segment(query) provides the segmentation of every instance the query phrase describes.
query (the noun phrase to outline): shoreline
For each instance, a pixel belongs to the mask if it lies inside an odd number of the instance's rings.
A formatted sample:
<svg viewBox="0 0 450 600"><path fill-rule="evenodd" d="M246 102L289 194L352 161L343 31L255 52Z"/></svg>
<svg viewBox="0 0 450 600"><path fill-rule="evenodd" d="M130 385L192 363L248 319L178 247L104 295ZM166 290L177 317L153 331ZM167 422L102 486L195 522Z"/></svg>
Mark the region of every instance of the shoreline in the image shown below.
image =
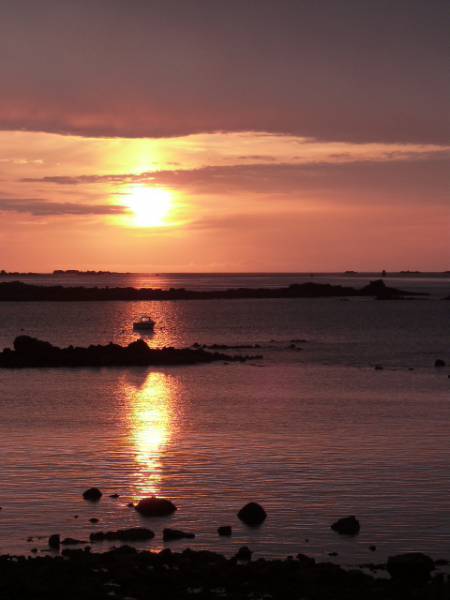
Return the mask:
<svg viewBox="0 0 450 600"><path fill-rule="evenodd" d="M346 569L332 562L318 562L304 554L279 560L252 559L251 550L243 546L233 558L227 558L215 552L186 550L174 553L168 548L159 552L139 551L127 544L102 553L91 552L89 547L85 549L64 549L59 555L30 557L7 555L0 556L0 590L3 600L50 600L54 598L96 600L115 598L119 600L168 599L172 600L192 598L206 599L221 598L233 600L254 599L286 600L302 598L310 600L380 600L413 599L442 600L450 595L450 582L448 576L441 571L439 563L420 553L390 557L385 565L366 565L362 568ZM378 577L373 574L385 566L389 577Z"/></svg>

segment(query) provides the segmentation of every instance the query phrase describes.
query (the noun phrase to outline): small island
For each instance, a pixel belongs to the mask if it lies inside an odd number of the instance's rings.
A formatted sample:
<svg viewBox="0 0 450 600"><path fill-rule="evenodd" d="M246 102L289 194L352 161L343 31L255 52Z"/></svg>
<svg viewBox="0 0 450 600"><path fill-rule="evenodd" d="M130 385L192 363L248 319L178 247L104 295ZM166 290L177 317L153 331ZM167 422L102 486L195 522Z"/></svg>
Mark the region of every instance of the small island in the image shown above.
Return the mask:
<svg viewBox="0 0 450 600"><path fill-rule="evenodd" d="M150 348L144 340L138 339L125 346L112 343L105 345L91 345L87 347L73 347L59 348L46 341L24 335L16 337L14 341L14 349L5 348L0 354L0 368L31 368L54 367L111 367L134 366L169 366L203 364L217 361L236 362L242 362L251 358L262 358L236 355L231 356L220 352L211 352L201 348L184 348L178 349L171 347L156 349Z"/></svg>
<svg viewBox="0 0 450 600"><path fill-rule="evenodd" d="M27 284L19 281L5 282L0 282L0 301L75 301L79 302L88 301L134 301L189 300L241 299L308 298L363 297L374 297L380 299L394 299L424 295L419 293L411 292L386 286L382 280L376 280L361 288L312 282L291 285L287 287L273 288L234 288L222 290L190 290L183 288L157 289L153 288L115 287L96 287L43 286Z"/></svg>

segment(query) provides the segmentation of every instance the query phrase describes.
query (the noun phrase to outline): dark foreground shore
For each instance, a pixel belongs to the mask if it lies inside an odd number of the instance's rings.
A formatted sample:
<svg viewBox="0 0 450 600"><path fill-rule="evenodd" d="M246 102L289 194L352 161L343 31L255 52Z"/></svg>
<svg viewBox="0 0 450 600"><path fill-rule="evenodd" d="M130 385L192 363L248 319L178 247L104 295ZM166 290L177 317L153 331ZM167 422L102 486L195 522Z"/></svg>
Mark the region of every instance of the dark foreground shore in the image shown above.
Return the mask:
<svg viewBox="0 0 450 600"><path fill-rule="evenodd" d="M446 576L411 566L391 572L391 577L380 578L368 574L359 569L346 570L332 563L318 563L304 555L283 560L240 560L236 557L229 559L213 552L185 550L181 553L173 553L168 549L155 553L144 551L140 552L128 545L103 553L93 553L88 550L65 550L59 556L28 557L0 556L0 599L5 600L50 600L54 599L75 600L163 600L195 599L268 600L446 600L450 597L450 584Z"/></svg>
<svg viewBox="0 0 450 600"><path fill-rule="evenodd" d="M344 297L374 297L380 299L398 299L411 296L421 296L425 294L411 292L389 287L384 284L383 280L376 280L361 288L312 282L296 284L281 288L236 288L223 290L205 291L188 290L183 288L162 289L122 287L88 287L42 286L28 284L17 281L0 283L0 301L107 301L141 301L186 300L239 299L311 298Z"/></svg>

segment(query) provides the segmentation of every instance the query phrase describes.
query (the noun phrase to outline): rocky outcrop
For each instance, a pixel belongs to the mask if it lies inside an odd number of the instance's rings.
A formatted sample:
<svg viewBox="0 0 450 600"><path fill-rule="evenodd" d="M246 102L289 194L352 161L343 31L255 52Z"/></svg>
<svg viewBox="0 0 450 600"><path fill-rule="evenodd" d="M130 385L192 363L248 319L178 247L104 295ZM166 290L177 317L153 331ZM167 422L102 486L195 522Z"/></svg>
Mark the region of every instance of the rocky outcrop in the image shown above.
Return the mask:
<svg viewBox="0 0 450 600"><path fill-rule="evenodd" d="M353 600L407 600L413 599L443 600L450 597L450 581L440 573L422 581L415 579L414 570L408 577L375 577L358 569L347 570L330 562L316 562L301 554L297 560L291 558L284 560L249 560L252 555L250 550L240 550L237 556L229 559L215 552L186 550L177 554L167 548L160 552L139 551L127 545L102 553L75 548L62 550L63 561L60 556L17 557L5 555L0 556L1 588L2 598L22 600L69 600L119 598L133 598L137 600L157 600L199 598L226 598L230 600L253 598L332 600L338 599ZM424 572L428 573L431 565L428 561Z"/></svg>
<svg viewBox="0 0 450 600"><path fill-rule="evenodd" d="M359 533L360 529L360 523L353 515L348 517L340 518L330 526L335 531L340 534L353 536Z"/></svg>
<svg viewBox="0 0 450 600"><path fill-rule="evenodd" d="M24 335L16 338L14 342L14 350L6 348L0 354L0 368L17 368L24 367L28 368L45 367L99 367L187 365L212 362L216 361L241 362L254 357L232 356L216 352L209 352L205 350L188 348L180 349L169 347L158 349L150 348L144 340L139 339L124 347L117 344L97 345L92 345L88 347L78 347L70 346L63 349L44 341Z"/></svg>
<svg viewBox="0 0 450 600"><path fill-rule="evenodd" d="M102 496L103 495L100 489L96 487L92 487L84 491L82 495L85 500L92 501L99 501Z"/></svg>
<svg viewBox="0 0 450 600"><path fill-rule="evenodd" d="M195 538L195 534L190 532L185 532L180 530L165 528L163 531L163 541L167 542L168 541L173 541L183 539L191 539Z"/></svg>
<svg viewBox="0 0 450 600"><path fill-rule="evenodd" d="M267 514L263 507L257 503L253 502L250 502L243 507L237 514L238 518L247 525L252 526L257 526L261 524L266 520Z"/></svg>
<svg viewBox="0 0 450 600"><path fill-rule="evenodd" d="M148 517L157 517L168 516L174 513L178 508L168 499L161 498L155 497L145 498L139 501L137 505L134 507L137 512L143 516Z"/></svg>
<svg viewBox="0 0 450 600"><path fill-rule="evenodd" d="M430 577L431 573L435 567L434 562L430 557L425 554L418 552L406 553L389 557L387 563L387 570L393 579L403 580L418 583L427 581Z"/></svg>
<svg viewBox="0 0 450 600"><path fill-rule="evenodd" d="M301 567L306 568L304 569L314 567L315 563L316 563L315 559L304 554L300 553L296 557L301 566Z"/></svg>
<svg viewBox="0 0 450 600"><path fill-rule="evenodd" d="M235 556L236 560L244 562L246 562L250 561L253 553L247 546L243 546L242 548L241 546Z"/></svg>
<svg viewBox="0 0 450 600"><path fill-rule="evenodd" d="M66 537L68 538L64 538L61 542L61 545L65 546L66 545L77 545L84 544L88 543L84 540L81 540L76 538Z"/></svg>

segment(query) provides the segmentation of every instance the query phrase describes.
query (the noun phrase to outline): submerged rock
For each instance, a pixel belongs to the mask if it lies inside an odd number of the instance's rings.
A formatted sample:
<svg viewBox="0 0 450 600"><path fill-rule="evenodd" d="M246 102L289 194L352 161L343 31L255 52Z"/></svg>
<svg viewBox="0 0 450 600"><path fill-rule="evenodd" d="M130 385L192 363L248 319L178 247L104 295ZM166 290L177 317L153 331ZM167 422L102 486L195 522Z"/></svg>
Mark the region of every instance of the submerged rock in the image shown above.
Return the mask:
<svg viewBox="0 0 450 600"><path fill-rule="evenodd" d="M102 496L103 495L99 488L95 487L93 487L84 491L82 495L85 500L92 501L99 501Z"/></svg>
<svg viewBox="0 0 450 600"><path fill-rule="evenodd" d="M266 520L267 514L261 505L254 502L250 502L243 507L237 514L238 517L241 521L250 526L256 526L261 524Z"/></svg>
<svg viewBox="0 0 450 600"><path fill-rule="evenodd" d="M92 542L109 540L130 541L139 541L152 539L155 535L153 531L147 528L135 527L136 528L121 529L121 530L105 532L94 532L90 534L90 541Z"/></svg>
<svg viewBox="0 0 450 600"><path fill-rule="evenodd" d="M438 368L442 367L445 367L446 365L445 361L441 359L436 359L434 365L434 366Z"/></svg>
<svg viewBox="0 0 450 600"><path fill-rule="evenodd" d="M347 535L355 535L359 533L360 529L360 523L353 515L339 519L330 526L335 531L340 534Z"/></svg>
<svg viewBox="0 0 450 600"><path fill-rule="evenodd" d="M217 531L220 537L221 536L228 537L232 535L232 527L230 526L222 526L218 528Z"/></svg>
<svg viewBox="0 0 450 600"><path fill-rule="evenodd" d="M418 552L406 553L389 557L387 563L387 570L393 579L406 580L413 582L426 582L430 577L431 572L434 568L434 562L428 555Z"/></svg>
<svg viewBox="0 0 450 600"><path fill-rule="evenodd" d="M170 500L153 496L149 498L145 498L139 501L137 505L134 506L135 510L144 516L148 517L167 516L172 514L178 509Z"/></svg>
<svg viewBox="0 0 450 600"><path fill-rule="evenodd" d="M186 532L180 530L165 528L163 531L163 541L170 541L177 540L185 538L190 539L196 538L194 533Z"/></svg>

